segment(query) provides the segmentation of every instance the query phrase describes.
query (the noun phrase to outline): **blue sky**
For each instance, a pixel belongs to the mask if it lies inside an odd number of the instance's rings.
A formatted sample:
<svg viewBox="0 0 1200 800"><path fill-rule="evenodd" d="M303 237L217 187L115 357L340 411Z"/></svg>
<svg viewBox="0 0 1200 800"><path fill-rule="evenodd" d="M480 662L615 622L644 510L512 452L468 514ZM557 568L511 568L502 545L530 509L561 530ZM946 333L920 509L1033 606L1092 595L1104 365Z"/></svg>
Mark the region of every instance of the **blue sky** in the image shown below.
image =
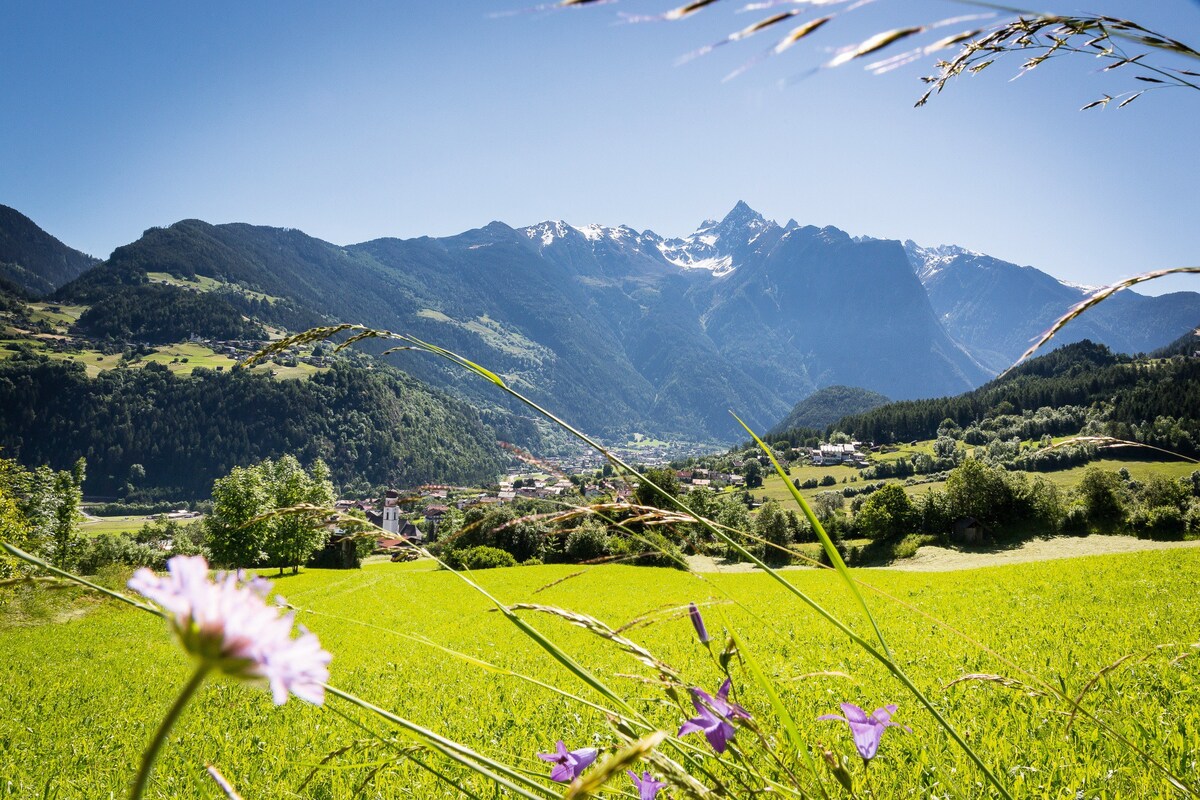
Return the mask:
<svg viewBox="0 0 1200 800"><path fill-rule="evenodd" d="M1200 242L1196 201L1200 92L1165 90L1121 110L1079 113L1082 104L1134 84L1088 60L1050 64L1015 82L1016 60L959 83L924 109L912 109L929 61L874 78L855 64L802 77L836 48L890 26L973 12L958 4L936 0L879 0L729 82L721 78L764 51L787 26L677 66L679 57L771 12L737 13L747 0L727 0L678 23L620 24L619 12L652 15L675 3L632 0L580 9L493 16L521 8L524 0L443 0L330 4L298 1L284 3L44 2L0 5L0 73L5 76L0 118L0 202L19 209L68 244L102 257L148 228L186 218L294 227L341 245L383 236L447 235L498 219L516 226L551 218L648 228L679 236L743 199L768 216L926 244L957 243L1079 282L1102 283L1156 267L1197 264ZM1195 44L1200 39L1200 5L1192 0L1096 2L1085 9L1129 16ZM1081 11L1076 2L1044 0L1053 11ZM1157 290L1200 286L1182 278Z"/></svg>

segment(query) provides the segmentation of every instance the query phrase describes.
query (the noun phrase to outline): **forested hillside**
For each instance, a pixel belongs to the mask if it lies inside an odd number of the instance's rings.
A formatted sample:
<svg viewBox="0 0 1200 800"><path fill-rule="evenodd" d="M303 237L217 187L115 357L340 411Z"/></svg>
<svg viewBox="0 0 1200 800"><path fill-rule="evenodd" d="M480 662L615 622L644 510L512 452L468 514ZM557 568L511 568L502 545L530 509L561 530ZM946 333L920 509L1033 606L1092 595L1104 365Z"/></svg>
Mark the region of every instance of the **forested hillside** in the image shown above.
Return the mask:
<svg viewBox="0 0 1200 800"><path fill-rule="evenodd" d="M182 498L207 498L214 479L239 466L291 453L306 463L321 457L330 467L335 481L343 484L413 486L429 481L474 483L495 479L504 462L494 433L468 405L409 380L400 372L338 365L307 380L281 381L235 369L229 373L197 368L190 377L177 377L155 363L139 369L113 369L89 380L82 365L14 356L0 365L0 453L28 464L49 464L66 469L80 457L88 459L88 495Z"/></svg>
<svg viewBox="0 0 1200 800"><path fill-rule="evenodd" d="M838 385L822 388L797 404L787 416L768 433L772 435L796 428L823 429L846 416L865 412L891 402L886 396L866 389Z"/></svg>
<svg viewBox="0 0 1200 800"><path fill-rule="evenodd" d="M75 332L94 338L123 342L162 344L187 340L191 337L220 340L266 340L266 333L259 323L246 319L241 312L221 296L160 284L148 284L110 293L82 314L75 326Z"/></svg>
<svg viewBox="0 0 1200 800"><path fill-rule="evenodd" d="M1114 354L1106 347L1088 341L1072 344L1022 365L1008 375L960 396L891 403L869 412L840 420L835 427L859 439L881 443L934 438L945 419L963 428L992 417L1032 412L1043 408L1085 407L1094 409L1106 424L1104 433L1120 438L1135 439L1187 453L1194 451L1193 442L1200 442L1200 359L1181 355L1163 358L1135 358Z"/></svg>
<svg viewBox="0 0 1200 800"><path fill-rule="evenodd" d="M69 247L41 229L30 219L14 209L0 204L0 278L28 294L44 295L73 279L98 263L98 259Z"/></svg>

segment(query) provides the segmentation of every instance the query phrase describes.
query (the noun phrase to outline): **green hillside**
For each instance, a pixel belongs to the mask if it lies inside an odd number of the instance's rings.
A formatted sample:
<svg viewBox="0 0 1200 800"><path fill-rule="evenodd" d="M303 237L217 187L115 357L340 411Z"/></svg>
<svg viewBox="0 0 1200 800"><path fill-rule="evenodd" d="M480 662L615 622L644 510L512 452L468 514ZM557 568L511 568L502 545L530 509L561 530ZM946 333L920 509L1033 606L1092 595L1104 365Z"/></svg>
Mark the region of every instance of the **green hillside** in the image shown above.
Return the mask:
<svg viewBox="0 0 1200 800"><path fill-rule="evenodd" d="M1095 432L1146 443L1188 455L1195 455L1200 441L1200 359L1183 355L1135 358L1114 354L1105 347L1085 341L1067 346L1023 364L1008 375L960 396L892 403L836 422L834 427L862 440L888 443L935 438L944 421L949 420L966 432L974 426L982 430L1010 422L1016 426L1041 409L1052 409L1062 419L1051 421L1035 435L1078 433L1084 418L1095 417L1100 428Z"/></svg>
<svg viewBox="0 0 1200 800"><path fill-rule="evenodd" d="M132 494L145 498L207 498L213 480L235 467L291 452L307 462L320 457L328 463L336 480L344 484L413 486L426 482L480 483L494 478L504 462L493 432L467 404L415 383L399 372L338 363L304 381L271 380L268 375L237 369L219 371L198 367L189 376L173 374L164 363L151 361L140 369L116 368L90 376L82 363L19 355L0 361L0 406L15 411L0 416L0 450L26 464L69 465L81 456L88 460L87 494L110 497ZM146 477L135 485L129 483L134 465L142 465Z"/></svg>
<svg viewBox="0 0 1200 800"><path fill-rule="evenodd" d="M770 435L797 428L823 429L846 416L863 413L890 402L886 396L869 390L856 387L838 386L830 386L818 390L797 404L787 416L769 431Z"/></svg>

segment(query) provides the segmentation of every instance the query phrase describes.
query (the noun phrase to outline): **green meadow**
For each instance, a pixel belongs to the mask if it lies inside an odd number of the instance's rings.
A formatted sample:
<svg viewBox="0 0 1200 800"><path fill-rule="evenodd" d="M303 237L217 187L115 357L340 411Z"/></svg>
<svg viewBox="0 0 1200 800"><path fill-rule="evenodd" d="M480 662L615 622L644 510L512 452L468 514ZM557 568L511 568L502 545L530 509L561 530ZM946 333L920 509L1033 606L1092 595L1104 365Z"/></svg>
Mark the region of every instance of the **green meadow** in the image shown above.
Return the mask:
<svg viewBox="0 0 1200 800"><path fill-rule="evenodd" d="M1200 550L1190 548L934 574L854 570L900 663L1018 798L1170 798L1180 794L1147 760L1152 759L1193 787L1200 783L1200 657L1196 621L1200 616ZM600 703L600 698L547 656L459 578L424 561L404 565L379 562L353 572L311 570L275 581L276 589L301 610L300 618L333 654L332 684L537 776L548 772L536 756L562 737L571 748L616 744L600 712L505 672L510 669ZM591 614L644 646L694 684L714 691L723 676L694 634L682 606L698 601L716 641L725 626L735 629L775 684L809 746L843 755L852 774L862 774L844 723L815 721L847 700L869 709L893 702L911 733L888 729L861 797L993 797L981 774L924 709L874 661L763 574L703 575L671 570L608 565L523 567L476 572L473 577L504 603L533 602ZM123 796L145 745L190 673L188 660L157 617L110 600L43 590L22 593L0 615L0 797L99 798ZM481 797L498 797L496 790L427 751L400 758L411 740L335 697L322 709L294 700L277 709L261 689L215 677L203 687L168 738L148 797L221 798L204 765L215 764L247 798L458 797L424 768L459 778ZM676 732L685 714L663 696L652 671L601 638L542 613L520 612L663 729ZM785 577L865 634L869 630L835 574L801 569ZM735 656L730 666L737 699L751 712L774 748L787 750L767 701ZM1076 698L1098 719L1070 719L1068 704L1050 696L1046 684ZM680 741L720 771L701 736ZM605 796L631 797L628 780L618 779ZM847 795L823 770L821 783L832 798ZM760 747L746 728L737 739L747 751ZM418 640L489 662L491 669ZM305 778L330 753L334 756L302 787ZM998 677L950 683L972 673Z"/></svg>
<svg viewBox="0 0 1200 800"><path fill-rule="evenodd" d="M1107 471L1118 471L1123 468L1128 470L1133 480L1144 482L1154 475L1161 475L1172 478L1183 478L1200 468L1200 464L1186 460L1171 460L1167 461L1099 459L1077 467L1049 472L1028 472L1030 478L1040 477L1054 484L1064 492L1078 485L1087 469L1095 467ZM801 494L810 501L821 492L859 486L865 483L905 483L904 479L863 480L859 475L859 470L847 465L791 467L788 480L805 481L811 479L819 480L827 475L834 476L836 484L801 490ZM786 484L776 473L764 474L762 486L749 492L759 501L771 499L787 505L793 502ZM914 476L920 482L904 488L910 496L920 495L933 489L944 490L945 481L925 481L925 476ZM857 482L852 483L850 478L856 478Z"/></svg>

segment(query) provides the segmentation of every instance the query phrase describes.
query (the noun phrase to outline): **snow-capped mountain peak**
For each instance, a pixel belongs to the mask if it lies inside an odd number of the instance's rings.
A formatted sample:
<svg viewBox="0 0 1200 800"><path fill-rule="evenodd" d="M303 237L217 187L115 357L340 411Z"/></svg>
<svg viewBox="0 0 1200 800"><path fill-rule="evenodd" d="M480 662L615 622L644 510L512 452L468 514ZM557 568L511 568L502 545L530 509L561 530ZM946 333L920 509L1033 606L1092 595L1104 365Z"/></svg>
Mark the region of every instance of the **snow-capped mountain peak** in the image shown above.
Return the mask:
<svg viewBox="0 0 1200 800"><path fill-rule="evenodd" d="M666 260L684 269L701 269L709 271L719 277L734 271L739 265L739 257L767 231L778 230L776 223L766 220L743 201L739 201L721 221L706 220L688 237L660 241L658 248Z"/></svg>

